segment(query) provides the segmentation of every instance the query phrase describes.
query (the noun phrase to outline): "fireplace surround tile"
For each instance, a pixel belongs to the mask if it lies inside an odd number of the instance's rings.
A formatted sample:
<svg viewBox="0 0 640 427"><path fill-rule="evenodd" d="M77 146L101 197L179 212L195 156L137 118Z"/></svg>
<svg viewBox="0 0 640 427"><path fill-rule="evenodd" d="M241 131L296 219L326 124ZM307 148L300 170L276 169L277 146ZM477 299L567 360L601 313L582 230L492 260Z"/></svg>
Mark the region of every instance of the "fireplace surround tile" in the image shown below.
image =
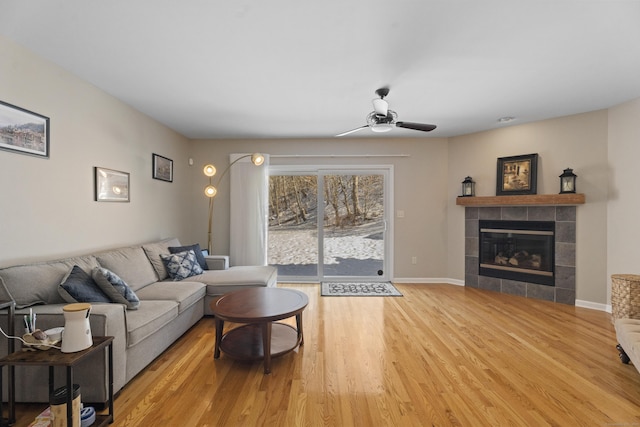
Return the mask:
<svg viewBox="0 0 640 427"><path fill-rule="evenodd" d="M555 301L555 291L554 287L542 285L537 284L527 283L527 297L532 298L545 300L550 301Z"/></svg>
<svg viewBox="0 0 640 427"><path fill-rule="evenodd" d="M476 273L475 275L471 274L466 274L465 277L465 286L467 287L478 288L478 279L479 277Z"/></svg>
<svg viewBox="0 0 640 427"><path fill-rule="evenodd" d="M474 219L478 219L478 216L479 208L475 207L469 207L465 209L465 219L467 220Z"/></svg>
<svg viewBox="0 0 640 427"><path fill-rule="evenodd" d="M501 219L501 213L502 207L487 207L485 208L474 208L478 210L478 219L487 220L497 220ZM469 207L464 209L470 209Z"/></svg>
<svg viewBox="0 0 640 427"><path fill-rule="evenodd" d="M555 302L566 304L573 305L575 304L576 295L575 290L567 289L555 288L556 293Z"/></svg>
<svg viewBox="0 0 640 427"><path fill-rule="evenodd" d="M576 206L557 206L556 209L556 221L571 221L576 222Z"/></svg>
<svg viewBox="0 0 640 427"><path fill-rule="evenodd" d="M478 276L478 288L492 291L501 292L501 279L490 277L482 276Z"/></svg>
<svg viewBox="0 0 640 427"><path fill-rule="evenodd" d="M562 266L575 266L575 243L571 243L555 242L555 264Z"/></svg>
<svg viewBox="0 0 640 427"><path fill-rule="evenodd" d="M555 242L572 243L576 243L576 223L572 221L557 221L555 229Z"/></svg>
<svg viewBox="0 0 640 427"><path fill-rule="evenodd" d="M510 294L513 295L526 297L527 291L527 283L518 281L503 279L502 282L502 293Z"/></svg>
<svg viewBox="0 0 640 427"><path fill-rule="evenodd" d="M479 221L476 219L469 219L465 220L465 237L471 237L478 238L479 236L479 232L478 227Z"/></svg>
<svg viewBox="0 0 640 427"><path fill-rule="evenodd" d="M576 285L575 251L576 247L576 206L528 206L504 207L465 207L465 286L477 288L566 304L575 305ZM479 239L478 232L479 220L502 220L556 221L556 241L555 250L556 254L555 271L555 286L549 286L483 276L479 276L479 263L478 251Z"/></svg>
<svg viewBox="0 0 640 427"><path fill-rule="evenodd" d="M479 273L479 267L478 262L479 258L476 256L466 256L465 259L465 274L470 275L468 274L478 275Z"/></svg>
<svg viewBox="0 0 640 427"><path fill-rule="evenodd" d="M563 266L555 265L555 282L556 288L570 290L575 291L575 282L576 270L575 266Z"/></svg>
<svg viewBox="0 0 640 427"><path fill-rule="evenodd" d="M528 212L528 207L502 207L501 218L503 220L521 220L519 221L527 220Z"/></svg>
<svg viewBox="0 0 640 427"><path fill-rule="evenodd" d="M527 219L531 221L556 221L556 211L555 207L547 206L533 206L528 208Z"/></svg>
<svg viewBox="0 0 640 427"><path fill-rule="evenodd" d="M465 239L465 255L467 256L471 256L478 257L479 255L479 238L475 237L468 237L466 238Z"/></svg>

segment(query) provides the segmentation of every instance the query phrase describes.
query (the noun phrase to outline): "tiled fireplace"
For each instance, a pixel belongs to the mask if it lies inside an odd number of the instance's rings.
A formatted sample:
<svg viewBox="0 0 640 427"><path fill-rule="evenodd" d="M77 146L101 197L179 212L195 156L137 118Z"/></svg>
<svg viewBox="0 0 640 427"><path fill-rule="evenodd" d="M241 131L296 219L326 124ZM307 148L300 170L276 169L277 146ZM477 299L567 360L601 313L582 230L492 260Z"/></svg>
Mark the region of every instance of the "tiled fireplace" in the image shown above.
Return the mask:
<svg viewBox="0 0 640 427"><path fill-rule="evenodd" d="M466 206L465 211L465 286L574 305L575 296L576 206L526 206L474 207ZM481 233L484 243L481 249Z"/></svg>

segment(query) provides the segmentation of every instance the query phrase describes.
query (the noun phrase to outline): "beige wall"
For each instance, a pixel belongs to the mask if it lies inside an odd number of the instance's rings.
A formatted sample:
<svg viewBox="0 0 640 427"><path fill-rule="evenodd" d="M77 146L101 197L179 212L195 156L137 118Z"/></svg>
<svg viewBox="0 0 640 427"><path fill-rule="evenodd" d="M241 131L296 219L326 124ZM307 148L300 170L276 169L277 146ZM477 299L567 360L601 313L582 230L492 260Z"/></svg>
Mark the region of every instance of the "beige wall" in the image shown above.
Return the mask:
<svg viewBox="0 0 640 427"><path fill-rule="evenodd" d="M0 37L0 100L50 117L50 160L0 150L0 267L26 261L54 258L132 243L138 243L168 236L186 236L188 225L184 219L184 207L188 206L187 139L181 136L60 68L36 56L5 38ZM100 166L130 173L131 203L99 203L94 201L93 166ZM175 178L173 184L151 179L151 157L154 152L173 159Z"/></svg>
<svg viewBox="0 0 640 427"><path fill-rule="evenodd" d="M598 305L608 304L608 275L619 272L637 272L634 245L640 234L636 219L636 161L638 154L640 99L610 109L452 138L372 139L190 141L101 91L0 36L0 99L51 118L51 159L44 159L0 151L0 266L85 253L89 251L172 236L206 245L207 200L200 193L206 183L200 167L209 161L223 168L228 162L228 153L261 151L270 154L329 155L358 154L361 159L333 157L289 160L274 157L273 164L297 161L318 164L393 164L395 169L395 210L404 210L405 218L395 218L395 279L422 281L439 278L462 282L464 278L464 209L454 204L463 178L470 174L477 183L477 195L495 195L496 157L533 153L540 154L538 193L558 193L558 176L566 166L576 169L579 192L586 193L587 203L578 208L577 298ZM99 203L93 201L93 166L101 166L131 173L131 203ZM228 181L222 183L214 217L214 251L224 254L228 249ZM151 154L155 152L174 160L174 184L151 179ZM411 256L418 257L417 265L411 265ZM194 158L194 166L188 166L188 158ZM365 155L391 155L387 157L369 157Z"/></svg>
<svg viewBox="0 0 640 427"><path fill-rule="evenodd" d="M455 205L455 198L460 192L460 183L466 175L472 176L476 182L476 196L495 196L496 184L496 159L500 157L534 153L539 153L537 194L557 194L559 190L559 176L565 168L571 167L578 176L577 191L585 194L587 203L577 208L577 246L576 263L577 299L602 304L607 302L607 277L606 273L607 251L607 179L609 172L607 160L607 112L603 110L594 112L509 127L492 131L451 138L449 146L449 166L448 181L450 190L448 200L449 275L455 279L464 279L464 208Z"/></svg>
<svg viewBox="0 0 640 427"><path fill-rule="evenodd" d="M198 197L194 219L197 229L191 239L206 245L207 202L201 194L207 182L202 174L202 166L208 162L214 163L221 172L228 163L228 154L232 152L240 153L263 152L272 155L271 164L356 165L393 165L395 174L394 203L395 210L404 210L405 218L394 218L394 274L396 279L437 278L447 277L446 262L448 240L446 234L447 167L448 159L447 140L443 138L385 139L331 139L304 140L191 141L191 155L196 161L193 169L195 186L194 194ZM227 253L229 242L228 178L225 178L220 187L214 211L214 226L213 230L214 252ZM293 154L303 156L294 158L282 158L276 156ZM418 261L416 265L411 264L411 256L416 256ZM361 157L339 157L356 155ZM397 157L401 154L407 157Z"/></svg>
<svg viewBox="0 0 640 427"><path fill-rule="evenodd" d="M639 250L637 245L640 240L640 222L639 218L640 210L639 170L640 148L640 98L609 109L608 181L609 185L608 218L608 259L607 274L609 278L613 274L640 274Z"/></svg>

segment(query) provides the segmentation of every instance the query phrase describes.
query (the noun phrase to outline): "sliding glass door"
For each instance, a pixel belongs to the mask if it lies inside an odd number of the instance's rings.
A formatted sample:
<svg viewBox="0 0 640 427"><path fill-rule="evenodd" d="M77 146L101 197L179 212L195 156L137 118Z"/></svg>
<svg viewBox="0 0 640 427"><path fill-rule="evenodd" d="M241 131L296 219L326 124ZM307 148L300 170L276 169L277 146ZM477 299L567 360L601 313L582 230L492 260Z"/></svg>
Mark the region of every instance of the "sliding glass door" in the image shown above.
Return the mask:
<svg viewBox="0 0 640 427"><path fill-rule="evenodd" d="M384 167L363 169L351 168L331 169L319 168L312 170L280 169L275 166L270 174L270 202L268 264L278 267L279 281L387 280L391 277L390 246L391 227L387 215L390 210L390 167Z"/></svg>
<svg viewBox="0 0 640 427"><path fill-rule="evenodd" d="M323 270L324 279L354 277L368 278L384 276L385 266L385 253L384 249L385 235L384 176L368 174L340 174L328 173L322 175L324 187L324 212L322 226Z"/></svg>

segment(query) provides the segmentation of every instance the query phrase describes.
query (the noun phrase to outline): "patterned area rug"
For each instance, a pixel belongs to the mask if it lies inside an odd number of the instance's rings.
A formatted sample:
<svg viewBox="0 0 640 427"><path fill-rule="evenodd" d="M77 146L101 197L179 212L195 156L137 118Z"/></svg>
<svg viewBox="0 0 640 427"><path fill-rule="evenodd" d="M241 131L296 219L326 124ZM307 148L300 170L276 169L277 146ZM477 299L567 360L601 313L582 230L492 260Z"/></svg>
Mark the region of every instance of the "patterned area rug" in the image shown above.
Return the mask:
<svg viewBox="0 0 640 427"><path fill-rule="evenodd" d="M389 282L321 282L321 295L324 296L404 296Z"/></svg>

